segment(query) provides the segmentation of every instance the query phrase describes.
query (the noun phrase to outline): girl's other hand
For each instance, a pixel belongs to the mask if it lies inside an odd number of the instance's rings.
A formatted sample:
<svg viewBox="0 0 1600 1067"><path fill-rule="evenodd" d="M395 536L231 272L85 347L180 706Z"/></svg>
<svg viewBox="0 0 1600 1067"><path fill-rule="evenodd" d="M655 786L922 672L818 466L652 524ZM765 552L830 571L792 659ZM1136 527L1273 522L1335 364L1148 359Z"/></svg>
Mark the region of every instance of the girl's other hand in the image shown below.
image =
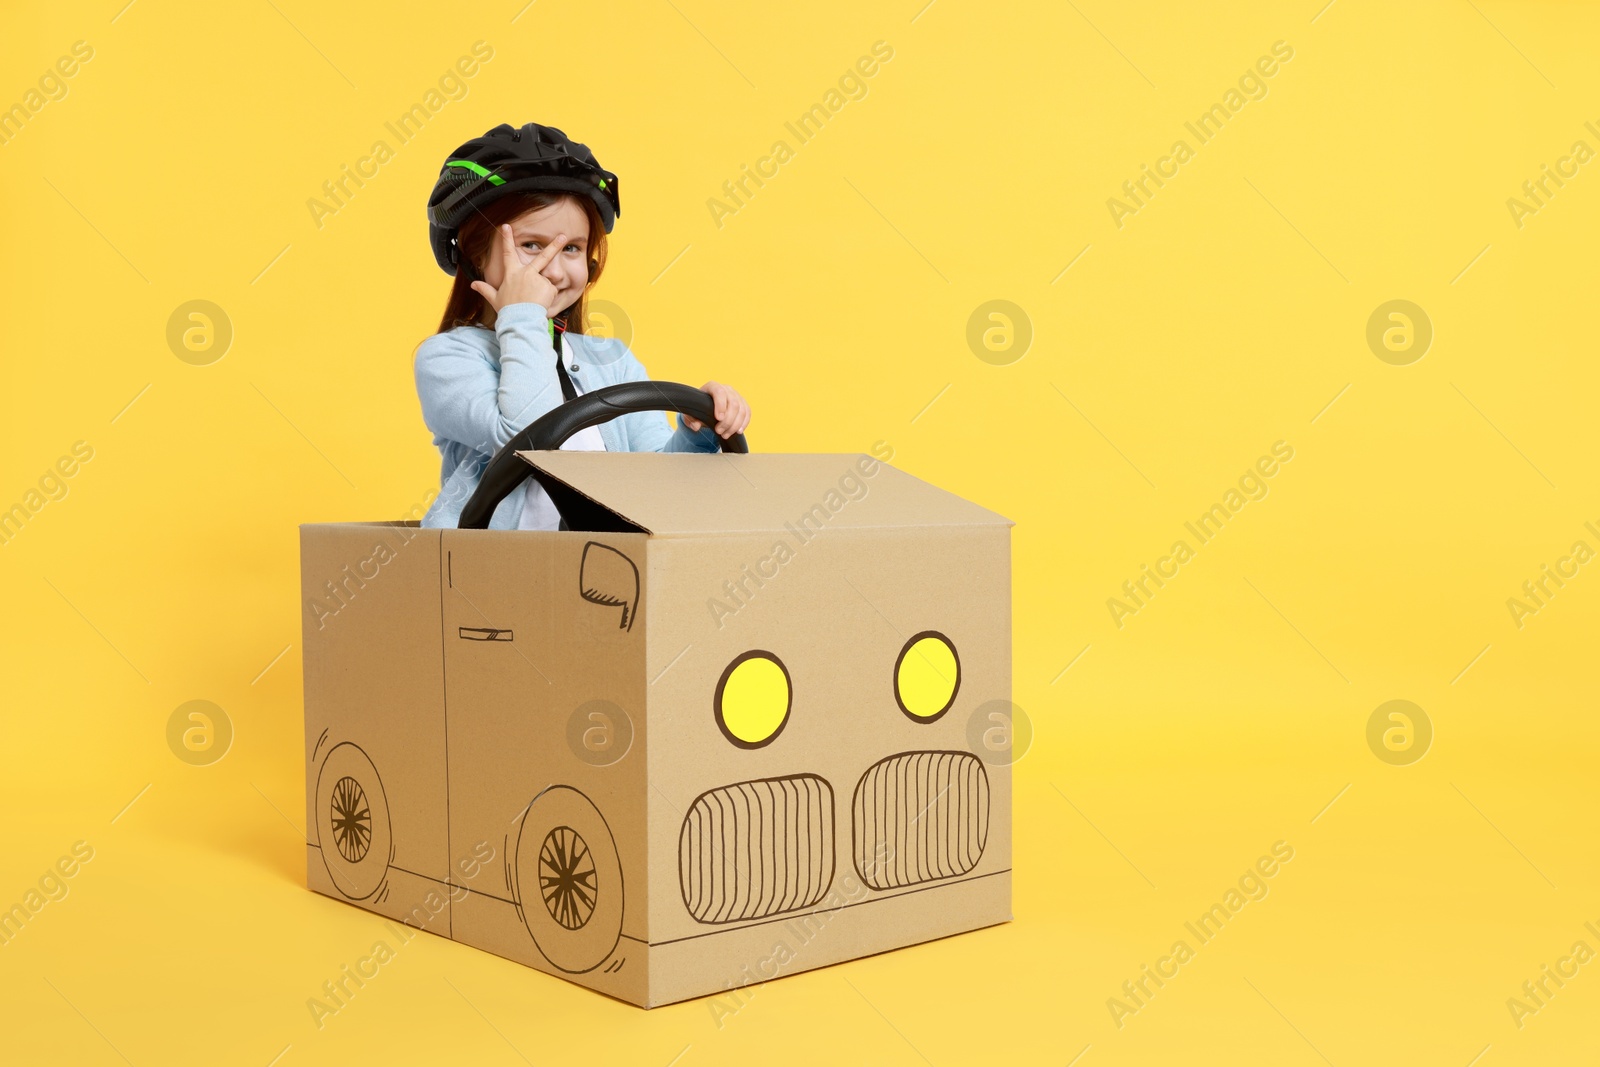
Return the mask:
<svg viewBox="0 0 1600 1067"><path fill-rule="evenodd" d="M736 433L742 433L750 422L751 415L749 406L739 393L729 386L711 380L702 387L702 391L711 395L714 402L715 430L718 435L725 439ZM692 431L698 432L704 424L699 420L686 414L680 414L680 421Z"/></svg>
<svg viewBox="0 0 1600 1067"><path fill-rule="evenodd" d="M483 280L473 281L470 287L490 303L497 313L507 305L518 303L533 303L545 308L547 318L557 298L558 288L540 273L567 243L567 234L560 234L545 248L534 254L531 260L524 262L514 243L512 227L507 224L500 226L499 238L502 274L498 288Z"/></svg>

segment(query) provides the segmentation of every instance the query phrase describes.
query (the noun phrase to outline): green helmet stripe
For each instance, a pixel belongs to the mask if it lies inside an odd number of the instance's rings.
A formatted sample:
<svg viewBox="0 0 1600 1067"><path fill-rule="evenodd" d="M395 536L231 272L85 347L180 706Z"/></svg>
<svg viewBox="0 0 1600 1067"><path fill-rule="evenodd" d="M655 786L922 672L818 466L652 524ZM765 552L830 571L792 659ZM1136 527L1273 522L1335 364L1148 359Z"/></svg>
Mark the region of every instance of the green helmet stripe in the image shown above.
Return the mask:
<svg viewBox="0 0 1600 1067"><path fill-rule="evenodd" d="M477 163L466 160L451 160L445 166L463 167L480 176L487 177L491 184L498 185L505 184L505 180L496 175L492 174L486 169Z"/></svg>

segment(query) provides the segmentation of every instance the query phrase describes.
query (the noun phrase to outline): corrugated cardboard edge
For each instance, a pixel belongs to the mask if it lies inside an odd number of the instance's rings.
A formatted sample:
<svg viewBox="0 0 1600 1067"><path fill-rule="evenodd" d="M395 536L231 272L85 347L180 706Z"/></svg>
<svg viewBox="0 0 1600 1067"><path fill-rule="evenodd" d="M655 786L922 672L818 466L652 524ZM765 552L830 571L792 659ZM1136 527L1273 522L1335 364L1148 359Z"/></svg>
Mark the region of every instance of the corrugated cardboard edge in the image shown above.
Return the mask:
<svg viewBox="0 0 1600 1067"><path fill-rule="evenodd" d="M865 453L826 453L833 455L869 460L926 486L931 491L955 497L995 518L975 521L924 523L912 522L849 527L858 530L895 529L919 526L935 526L948 529L984 528L1001 525L1014 528L1016 522L1003 514L936 485L904 469ZM700 530L663 533L652 529L634 517L623 513L619 508L602 500L537 461L539 457L557 451L523 450L515 454L532 468L556 481L608 513L653 537L672 538L713 537L716 533ZM724 531L733 535L770 532L764 527L746 527Z"/></svg>
<svg viewBox="0 0 1600 1067"><path fill-rule="evenodd" d="M621 521L628 523L637 528L637 532L641 532L650 536L659 536L636 520L623 514L613 506L607 504L575 485L534 462L531 457L539 455L538 451L528 450L514 453L532 468L560 483L601 509L615 516Z"/></svg>

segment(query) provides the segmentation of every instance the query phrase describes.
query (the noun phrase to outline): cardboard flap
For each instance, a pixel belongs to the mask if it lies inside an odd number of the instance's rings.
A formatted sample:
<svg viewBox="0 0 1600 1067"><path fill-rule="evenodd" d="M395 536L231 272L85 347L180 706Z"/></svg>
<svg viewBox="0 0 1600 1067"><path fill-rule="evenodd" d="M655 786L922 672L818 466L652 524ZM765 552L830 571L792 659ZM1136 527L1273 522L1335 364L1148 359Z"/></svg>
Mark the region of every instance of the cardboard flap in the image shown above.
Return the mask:
<svg viewBox="0 0 1600 1067"><path fill-rule="evenodd" d="M1007 518L864 454L776 453L731 454L565 451L519 451L522 460L646 531L660 536L783 531L793 526L845 528L1015 525Z"/></svg>

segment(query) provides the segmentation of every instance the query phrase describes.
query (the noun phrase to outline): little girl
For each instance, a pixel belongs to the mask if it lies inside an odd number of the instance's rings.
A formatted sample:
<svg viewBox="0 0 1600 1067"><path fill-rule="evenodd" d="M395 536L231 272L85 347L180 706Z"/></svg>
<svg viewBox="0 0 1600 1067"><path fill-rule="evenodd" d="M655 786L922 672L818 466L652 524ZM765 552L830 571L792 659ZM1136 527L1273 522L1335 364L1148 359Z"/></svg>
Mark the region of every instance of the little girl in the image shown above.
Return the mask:
<svg viewBox="0 0 1600 1067"><path fill-rule="evenodd" d="M606 263L607 239L620 210L616 175L600 167L589 149L552 127L529 123L516 130L504 123L459 147L445 163L429 201L430 238L437 262L455 281L438 331L416 349L414 367L423 418L442 454L441 491L420 522L422 527L454 527L490 458L525 426L576 395L607 385L650 379L644 367L623 341L583 334L588 294ZM675 431L659 411L634 412L579 432L561 446L566 449L622 451L716 452L722 439L744 431L750 420L750 407L733 388L711 380L701 388L714 399L715 427L683 414ZM557 530L560 518L542 488L530 478L497 506L488 528Z"/></svg>

